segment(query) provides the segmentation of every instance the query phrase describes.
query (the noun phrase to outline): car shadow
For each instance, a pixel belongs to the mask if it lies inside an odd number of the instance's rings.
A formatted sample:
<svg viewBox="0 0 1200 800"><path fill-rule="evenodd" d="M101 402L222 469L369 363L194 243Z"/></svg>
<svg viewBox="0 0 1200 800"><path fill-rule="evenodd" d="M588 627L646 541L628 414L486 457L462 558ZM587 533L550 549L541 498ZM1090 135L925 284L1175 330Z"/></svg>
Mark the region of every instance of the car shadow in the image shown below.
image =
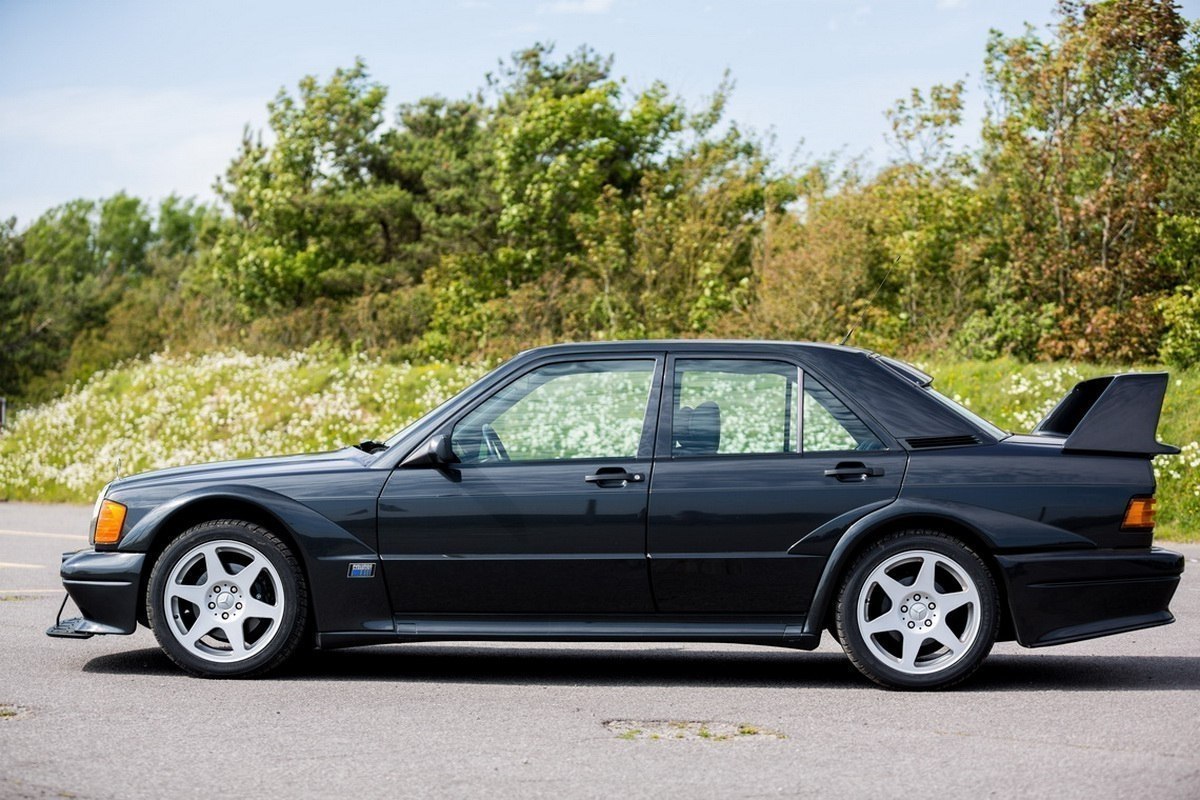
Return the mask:
<svg viewBox="0 0 1200 800"><path fill-rule="evenodd" d="M706 650L659 647L640 650L573 647L561 649L414 644L305 653L268 679L282 681L394 681L512 685L529 684L576 686L596 685L859 689L871 686L840 653L800 653L784 650ZM1012 655L994 654L959 691L1142 691L1200 689L1200 656L1080 656L1029 654ZM149 648L96 657L84 664L83 672L128 675L183 675L159 649Z"/></svg>

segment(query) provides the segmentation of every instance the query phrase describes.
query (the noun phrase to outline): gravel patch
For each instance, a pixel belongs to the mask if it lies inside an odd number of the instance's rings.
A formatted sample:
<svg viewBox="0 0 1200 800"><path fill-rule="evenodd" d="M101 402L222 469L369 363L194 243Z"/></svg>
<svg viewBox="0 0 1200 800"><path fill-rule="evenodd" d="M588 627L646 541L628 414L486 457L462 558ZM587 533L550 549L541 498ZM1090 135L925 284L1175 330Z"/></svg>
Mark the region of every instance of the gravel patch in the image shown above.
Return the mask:
<svg viewBox="0 0 1200 800"><path fill-rule="evenodd" d="M619 738L624 740L713 741L728 741L750 739L768 739L779 740L787 738L783 733L744 723L734 723L717 721L645 720L608 720L602 724Z"/></svg>

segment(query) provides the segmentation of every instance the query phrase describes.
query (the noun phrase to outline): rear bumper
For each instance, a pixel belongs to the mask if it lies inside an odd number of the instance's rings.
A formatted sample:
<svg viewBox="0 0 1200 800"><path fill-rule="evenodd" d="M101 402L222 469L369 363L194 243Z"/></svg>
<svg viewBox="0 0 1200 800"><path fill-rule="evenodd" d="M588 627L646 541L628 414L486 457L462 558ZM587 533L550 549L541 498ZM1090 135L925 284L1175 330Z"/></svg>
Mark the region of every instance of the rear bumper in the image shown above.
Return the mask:
<svg viewBox="0 0 1200 800"><path fill-rule="evenodd" d="M1097 550L996 556L1006 584L1009 605L1018 642L1028 648L1065 643L1166 624L1175 621L1168 607L1178 585L1184 566L1183 555L1158 548L1144 550Z"/></svg>
<svg viewBox="0 0 1200 800"><path fill-rule="evenodd" d="M75 628L79 633L100 634L132 634L137 628L137 606L141 575L145 560L144 553L102 552L85 550L74 553L64 553L60 572L64 586L73 601L80 610L83 619L76 622Z"/></svg>

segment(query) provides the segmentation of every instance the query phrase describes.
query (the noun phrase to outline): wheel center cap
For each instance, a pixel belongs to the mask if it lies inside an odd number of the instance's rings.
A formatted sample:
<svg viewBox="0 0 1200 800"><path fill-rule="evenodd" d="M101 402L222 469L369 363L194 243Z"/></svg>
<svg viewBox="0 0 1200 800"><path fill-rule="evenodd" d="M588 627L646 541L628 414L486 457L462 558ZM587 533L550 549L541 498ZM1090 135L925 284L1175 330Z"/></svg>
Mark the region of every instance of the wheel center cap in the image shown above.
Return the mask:
<svg viewBox="0 0 1200 800"><path fill-rule="evenodd" d="M925 620L929 613L927 607L922 603L918 603L911 604L909 611L910 618L915 621L920 622Z"/></svg>
<svg viewBox="0 0 1200 800"><path fill-rule="evenodd" d="M232 594L226 592L221 594L217 597L216 602L217 606L222 609L229 609L233 607L234 601Z"/></svg>

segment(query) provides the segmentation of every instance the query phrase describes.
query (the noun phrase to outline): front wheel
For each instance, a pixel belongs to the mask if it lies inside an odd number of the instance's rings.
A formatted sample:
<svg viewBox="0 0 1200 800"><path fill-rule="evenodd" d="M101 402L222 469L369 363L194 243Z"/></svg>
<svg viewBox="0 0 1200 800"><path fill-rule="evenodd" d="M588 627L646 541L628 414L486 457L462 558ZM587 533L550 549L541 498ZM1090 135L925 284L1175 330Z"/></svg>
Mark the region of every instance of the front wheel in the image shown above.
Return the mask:
<svg viewBox="0 0 1200 800"><path fill-rule="evenodd" d="M942 688L959 682L976 670L989 653L998 633L998 591L988 567L975 552L959 540L935 531L912 531L887 537L864 552L849 570L838 592L836 626L841 644L856 667L870 679L889 688L920 689Z"/></svg>
<svg viewBox="0 0 1200 800"><path fill-rule="evenodd" d="M251 523L235 520L221 520L196 525L171 542L157 560L150 575L147 600L149 622L161 647L176 664L189 673L203 677L243 677L261 674L278 667L293 654L302 641L307 617L307 590L300 564L285 543L269 531Z"/></svg>

